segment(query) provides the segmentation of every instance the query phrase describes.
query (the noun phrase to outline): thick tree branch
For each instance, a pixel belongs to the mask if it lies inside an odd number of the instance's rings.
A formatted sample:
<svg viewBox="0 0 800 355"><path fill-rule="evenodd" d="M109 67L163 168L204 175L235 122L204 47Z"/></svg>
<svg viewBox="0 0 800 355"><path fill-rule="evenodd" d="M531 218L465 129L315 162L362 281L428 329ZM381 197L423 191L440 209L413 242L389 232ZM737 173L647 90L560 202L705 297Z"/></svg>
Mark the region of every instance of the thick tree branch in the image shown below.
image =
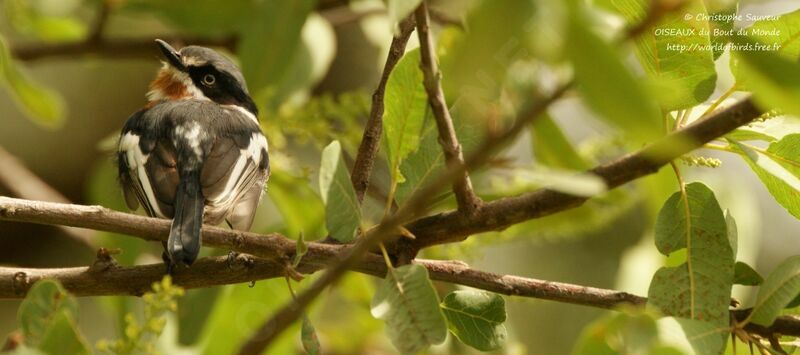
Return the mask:
<svg viewBox="0 0 800 355"><path fill-rule="evenodd" d="M465 213L470 214L478 208L482 202L473 190L468 173L464 167L464 159L461 146L458 140L450 113L448 109L441 83L441 74L438 68L432 37L430 33L428 8L424 0L415 11L415 17L417 25L417 32L420 44L421 61L420 65L424 76L424 86L427 93L429 103L435 118L439 134L439 141L445 157L446 164L462 171L453 181L453 189L457 202L459 210Z"/></svg>
<svg viewBox="0 0 800 355"><path fill-rule="evenodd" d="M372 102L371 111L361 141L351 175L351 180L359 201L363 201L364 195L368 188L371 173L379 148L382 131L382 121L384 110L384 102L385 88L392 71L403 55L409 38L414 28L413 18L409 17L399 24L400 31L392 40L382 74L377 87L372 96Z"/></svg>
<svg viewBox="0 0 800 355"><path fill-rule="evenodd" d="M22 161L0 146L0 184L13 195L25 199L49 201L70 204L70 200L48 184L27 168ZM68 236L80 244L89 248L93 247L91 242L92 232L88 230L56 225L59 228Z"/></svg>
<svg viewBox="0 0 800 355"><path fill-rule="evenodd" d="M472 287L510 296L541 299L605 309L613 309L622 305L642 306L647 302L646 298L624 292L517 276L496 274L473 269L459 261L415 260L414 262L428 268L431 279ZM112 260L100 258L91 267L82 267L45 269L0 267L0 299L22 298L35 282L42 279L56 279L71 293L77 296L128 295L139 296L148 291L153 283L161 279L164 273L164 265L160 263L128 267L117 266ZM217 257L201 258L190 268L181 270L172 277L175 284L188 289L240 283L285 276L285 265L274 261L241 254L231 257ZM770 328L748 323L745 330L764 336L778 334L800 336L800 318L785 316L778 318ZM371 254L354 267L355 271L383 278L386 272L386 266L381 257ZM325 267L322 263L304 259L296 271L311 273ZM750 310L736 310L731 313L740 322L747 318Z"/></svg>
<svg viewBox="0 0 800 355"><path fill-rule="evenodd" d="M504 228L511 224L579 206L585 199L544 189L528 194L487 203L477 211L477 216L468 219L456 211L421 219L406 226L418 237L410 244L417 250L423 247L463 239L470 234ZM657 170L659 166L703 144L753 120L761 113L749 100L745 100L674 133L638 152L619 159L615 162L597 167L591 171L604 178L610 187L615 187ZM159 240L167 238L169 221L135 216L98 207L75 206L26 201L0 197L0 219L94 228ZM348 269L357 264L363 255L383 239L396 234L397 226L415 213L415 206L424 207L426 200L431 194L424 189L410 199L409 203L380 224L345 253L345 257L331 266L328 271L297 298L279 311L276 318L264 325L254 338L262 349L276 335L296 318L311 301ZM203 239L209 245L223 247L272 259L287 261L294 252L294 243L276 234L265 236L203 226ZM547 100L526 110L531 115L522 117L534 117L564 91L560 90ZM335 253L330 245L311 243L310 251ZM502 144L503 140L494 140L486 146L493 148ZM502 136L510 139L513 135L507 133ZM250 351L259 347L249 347Z"/></svg>
<svg viewBox="0 0 800 355"><path fill-rule="evenodd" d="M471 216L465 215L456 210L422 218L405 226L417 237L414 241L401 240L402 243L408 243L416 250L440 244L460 241L473 234L504 229L510 226L530 219L539 218L579 206L589 198L571 195L547 189L542 189L529 193L486 203ZM587 171L602 178L609 188L614 188L646 175L657 172L660 167L677 158L756 119L763 112L749 99L745 99L711 115L706 119L698 121L651 144L639 151Z"/></svg>

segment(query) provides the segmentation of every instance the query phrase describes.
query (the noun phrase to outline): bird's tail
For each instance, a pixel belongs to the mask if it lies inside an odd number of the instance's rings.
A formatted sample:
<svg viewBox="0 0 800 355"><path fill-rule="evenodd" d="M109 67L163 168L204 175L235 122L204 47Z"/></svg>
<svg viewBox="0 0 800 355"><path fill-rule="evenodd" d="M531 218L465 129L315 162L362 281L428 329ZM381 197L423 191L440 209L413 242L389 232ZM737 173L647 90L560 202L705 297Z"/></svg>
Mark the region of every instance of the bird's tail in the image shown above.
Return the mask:
<svg viewBox="0 0 800 355"><path fill-rule="evenodd" d="M183 174L177 187L174 210L174 215L167 244L167 251L173 265L180 263L187 265L191 265L197 257L201 246L200 230L203 222L204 202L204 197L201 190L198 172L188 172Z"/></svg>

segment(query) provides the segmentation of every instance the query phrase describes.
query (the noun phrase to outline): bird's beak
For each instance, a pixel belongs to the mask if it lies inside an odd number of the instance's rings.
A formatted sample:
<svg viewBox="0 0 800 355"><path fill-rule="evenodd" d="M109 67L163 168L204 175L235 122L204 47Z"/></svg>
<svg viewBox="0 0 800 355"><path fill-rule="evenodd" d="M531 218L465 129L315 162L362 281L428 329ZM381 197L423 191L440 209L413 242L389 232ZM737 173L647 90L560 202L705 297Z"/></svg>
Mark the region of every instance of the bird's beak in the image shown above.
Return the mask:
<svg viewBox="0 0 800 355"><path fill-rule="evenodd" d="M166 42L160 39L155 39L156 42L161 50L163 54L172 66L181 71L185 71L185 66L181 58L180 53L171 46Z"/></svg>

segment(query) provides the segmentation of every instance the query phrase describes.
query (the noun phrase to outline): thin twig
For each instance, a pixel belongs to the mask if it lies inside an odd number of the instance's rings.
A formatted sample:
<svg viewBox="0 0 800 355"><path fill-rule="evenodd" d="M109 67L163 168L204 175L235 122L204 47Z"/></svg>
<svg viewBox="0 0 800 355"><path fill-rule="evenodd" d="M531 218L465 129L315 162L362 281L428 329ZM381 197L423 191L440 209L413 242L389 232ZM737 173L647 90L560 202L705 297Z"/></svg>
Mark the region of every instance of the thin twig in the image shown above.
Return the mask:
<svg viewBox="0 0 800 355"><path fill-rule="evenodd" d="M441 83L441 74L438 68L433 41L429 26L429 16L426 2L423 0L415 12L417 32L420 44L421 60L420 64L424 79L424 85L436 123L439 134L439 141L444 154L446 163L451 166L460 167L463 172L453 180L453 189L459 209L465 213L470 214L480 207L481 199L475 194L468 174L464 167L464 159L461 146L458 140L451 115L448 109Z"/></svg>
<svg viewBox="0 0 800 355"><path fill-rule="evenodd" d="M70 204L70 200L58 191L52 187L31 171L17 158L12 154L0 146L0 184L14 196L26 199L48 201ZM57 225L66 235L80 244L89 248L93 248L91 238L94 233L89 230Z"/></svg>
<svg viewBox="0 0 800 355"><path fill-rule="evenodd" d="M364 195L368 188L371 173L379 147L382 133L382 121L384 110L384 97L386 84L392 71L403 55L409 38L414 28L414 20L410 17L399 23L400 33L393 38L379 83L372 96L372 107L361 141L351 175L351 180L359 201L363 201Z"/></svg>

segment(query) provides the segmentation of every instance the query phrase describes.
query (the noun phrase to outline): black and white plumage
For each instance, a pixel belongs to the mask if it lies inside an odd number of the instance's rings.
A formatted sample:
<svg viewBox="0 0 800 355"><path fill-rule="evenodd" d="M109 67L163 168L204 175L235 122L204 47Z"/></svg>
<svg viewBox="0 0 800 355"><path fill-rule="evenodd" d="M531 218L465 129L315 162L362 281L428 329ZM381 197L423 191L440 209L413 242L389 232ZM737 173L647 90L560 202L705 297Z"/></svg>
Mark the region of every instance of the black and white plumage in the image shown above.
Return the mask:
<svg viewBox="0 0 800 355"><path fill-rule="evenodd" d="M168 241L165 245L165 257L170 269L177 264L190 265L196 258L201 247L200 230L203 223L215 225L226 221L233 229L244 230L249 229L269 175L269 161L267 141L261 131L256 116L258 111L248 93L241 73L228 59L206 47L188 46L178 52L162 41L157 41L167 60L148 92L149 104L129 118L121 132L118 154L119 175L128 205L132 210L141 205L149 216L173 219Z"/></svg>

